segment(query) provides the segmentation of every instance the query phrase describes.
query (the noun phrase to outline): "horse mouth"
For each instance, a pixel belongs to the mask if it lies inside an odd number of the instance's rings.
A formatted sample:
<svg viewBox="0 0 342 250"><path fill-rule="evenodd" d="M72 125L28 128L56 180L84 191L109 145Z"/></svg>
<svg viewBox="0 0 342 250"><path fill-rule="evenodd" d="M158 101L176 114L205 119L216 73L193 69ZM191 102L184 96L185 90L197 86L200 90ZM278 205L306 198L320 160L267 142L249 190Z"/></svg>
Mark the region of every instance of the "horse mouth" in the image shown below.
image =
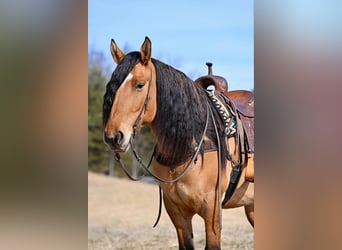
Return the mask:
<svg viewBox="0 0 342 250"><path fill-rule="evenodd" d="M111 145L111 149L115 152L120 153L124 153L128 151L130 146L130 145L128 142L126 145L114 146L116 147L112 146Z"/></svg>
<svg viewBox="0 0 342 250"><path fill-rule="evenodd" d="M110 145L110 148L115 152L120 153L124 153L128 151L130 147L130 137L127 141L127 139L120 144Z"/></svg>

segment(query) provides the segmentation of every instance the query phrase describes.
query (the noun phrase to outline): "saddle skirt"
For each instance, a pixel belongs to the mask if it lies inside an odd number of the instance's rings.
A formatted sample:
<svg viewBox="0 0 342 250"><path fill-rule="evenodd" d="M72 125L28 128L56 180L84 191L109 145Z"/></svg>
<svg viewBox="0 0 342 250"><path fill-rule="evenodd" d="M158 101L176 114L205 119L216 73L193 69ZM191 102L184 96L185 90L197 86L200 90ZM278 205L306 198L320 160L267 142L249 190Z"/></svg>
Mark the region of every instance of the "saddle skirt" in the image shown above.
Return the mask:
<svg viewBox="0 0 342 250"><path fill-rule="evenodd" d="M230 91L227 96L229 100L230 100L234 103L239 114L239 118L241 119L244 130L247 137L248 146L247 148L247 152L250 153L254 153L254 95L252 92L244 90L237 90L235 91Z"/></svg>

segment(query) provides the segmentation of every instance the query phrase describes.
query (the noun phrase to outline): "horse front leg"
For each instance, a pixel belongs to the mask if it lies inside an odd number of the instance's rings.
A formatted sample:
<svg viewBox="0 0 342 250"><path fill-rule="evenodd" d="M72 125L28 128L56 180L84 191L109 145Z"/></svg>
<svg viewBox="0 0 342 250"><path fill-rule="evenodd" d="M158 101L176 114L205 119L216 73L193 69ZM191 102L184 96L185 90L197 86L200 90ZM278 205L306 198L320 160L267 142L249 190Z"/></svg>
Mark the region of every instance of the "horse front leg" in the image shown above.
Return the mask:
<svg viewBox="0 0 342 250"><path fill-rule="evenodd" d="M220 210L218 207L216 196L217 195L213 194L211 196L207 198L205 203L206 205L203 209L201 214L200 215L204 220L205 224L206 236L206 244L205 249L208 250L217 250L221 249L221 230L219 218L219 214Z"/></svg>
<svg viewBox="0 0 342 250"><path fill-rule="evenodd" d="M217 250L221 249L221 228L220 228L218 220L210 218L210 219L205 220L206 238L206 244L205 249L208 250Z"/></svg>
<svg viewBox="0 0 342 250"><path fill-rule="evenodd" d="M164 201L165 207L169 216L171 219L176 229L178 239L179 247L180 250L191 250L195 249L194 246L193 238L192 219L194 214L189 213L185 209L180 206L169 201L165 195L164 197Z"/></svg>

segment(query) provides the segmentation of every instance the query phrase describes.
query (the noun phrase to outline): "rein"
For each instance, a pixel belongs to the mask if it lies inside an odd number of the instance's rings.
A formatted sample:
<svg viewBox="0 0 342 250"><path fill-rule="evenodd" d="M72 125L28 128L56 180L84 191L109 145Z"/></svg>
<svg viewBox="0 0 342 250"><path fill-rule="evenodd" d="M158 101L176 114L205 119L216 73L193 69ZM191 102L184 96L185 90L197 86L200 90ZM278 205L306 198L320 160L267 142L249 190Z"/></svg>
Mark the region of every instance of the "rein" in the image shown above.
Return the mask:
<svg viewBox="0 0 342 250"><path fill-rule="evenodd" d="M209 105L207 105L207 113L205 127L203 131L201 139L191 159L183 171L179 176L174 179L170 180L164 179L158 176L152 172L149 168L153 159L156 146L154 148L153 152L149 161L148 165L145 165L142 161L142 159L137 152L134 147L133 142L133 137L131 137L130 142L130 147L136 160L143 169L144 170L144 174L138 178L134 178L129 172L124 164L121 160L119 152L115 152L115 154L114 159L119 163L121 167L129 178L132 180L137 181L143 178L145 175L147 173L157 180L164 183L172 183L176 182L182 178L190 169L193 163L197 157L203 143L206 132L208 127L209 119ZM141 118L139 117L138 116L137 120Z"/></svg>
<svg viewBox="0 0 342 250"><path fill-rule="evenodd" d="M144 170L157 180L164 183L172 183L176 182L182 178L190 169L193 163L197 157L203 143L206 132L208 127L209 119L209 107L207 104L207 113L205 127L203 131L201 139L190 161L180 175L174 179L170 180L164 179L160 177L159 177L153 173L151 171L149 168L151 161L153 157L154 153L153 153L150 161L148 165L147 166L142 162L141 158L136 151L133 146L133 143L131 139L131 148L134 155L136 159L140 166L142 166Z"/></svg>

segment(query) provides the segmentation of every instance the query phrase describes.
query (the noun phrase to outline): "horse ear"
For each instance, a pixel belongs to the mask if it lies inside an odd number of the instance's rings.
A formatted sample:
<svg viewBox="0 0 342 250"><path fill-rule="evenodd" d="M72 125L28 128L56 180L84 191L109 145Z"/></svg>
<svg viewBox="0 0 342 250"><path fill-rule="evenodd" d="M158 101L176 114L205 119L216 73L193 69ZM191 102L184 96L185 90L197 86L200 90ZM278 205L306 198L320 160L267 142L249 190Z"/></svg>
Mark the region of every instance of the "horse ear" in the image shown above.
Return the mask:
<svg viewBox="0 0 342 250"><path fill-rule="evenodd" d="M114 39L111 39L110 49L112 56L114 60L117 64L122 60L125 55L120 49L115 42Z"/></svg>
<svg viewBox="0 0 342 250"><path fill-rule="evenodd" d="M140 50L141 56L141 62L146 65L151 58L151 43L150 39L146 36L144 41L142 45Z"/></svg>

